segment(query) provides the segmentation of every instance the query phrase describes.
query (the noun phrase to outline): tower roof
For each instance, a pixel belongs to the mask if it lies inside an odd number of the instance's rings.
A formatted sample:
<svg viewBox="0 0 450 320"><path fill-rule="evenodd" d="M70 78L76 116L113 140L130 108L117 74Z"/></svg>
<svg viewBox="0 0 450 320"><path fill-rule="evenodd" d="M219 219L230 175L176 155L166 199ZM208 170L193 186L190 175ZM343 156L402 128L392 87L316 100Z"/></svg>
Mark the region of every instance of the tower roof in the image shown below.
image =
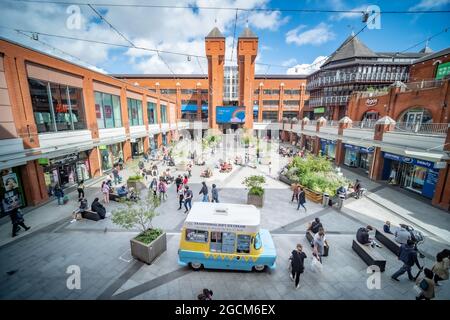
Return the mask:
<svg viewBox="0 0 450 320"><path fill-rule="evenodd" d="M224 38L224 37L220 30L216 27L214 27L209 33L206 37L207 38Z"/></svg>
<svg viewBox="0 0 450 320"><path fill-rule="evenodd" d="M337 61L351 58L360 57L377 57L377 54L371 50L354 35L350 35L342 44L328 59L324 64L325 65L333 61Z"/></svg>
<svg viewBox="0 0 450 320"><path fill-rule="evenodd" d="M246 27L242 32L239 37L240 38L258 38L249 27Z"/></svg>
<svg viewBox="0 0 450 320"><path fill-rule="evenodd" d="M433 51L427 44L424 48L419 51L421 53L433 53Z"/></svg>

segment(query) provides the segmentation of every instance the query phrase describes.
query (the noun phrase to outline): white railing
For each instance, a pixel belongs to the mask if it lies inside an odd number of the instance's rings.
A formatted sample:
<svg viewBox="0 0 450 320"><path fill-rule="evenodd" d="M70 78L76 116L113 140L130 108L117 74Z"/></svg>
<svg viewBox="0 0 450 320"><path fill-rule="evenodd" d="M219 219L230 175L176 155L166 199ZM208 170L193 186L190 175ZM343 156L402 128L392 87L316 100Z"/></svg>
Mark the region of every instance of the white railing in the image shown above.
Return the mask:
<svg viewBox="0 0 450 320"><path fill-rule="evenodd" d="M376 124L376 120L366 120L362 121L358 121L352 122L351 128L369 129L374 129Z"/></svg>
<svg viewBox="0 0 450 320"><path fill-rule="evenodd" d="M394 132L400 132L420 134L431 135L437 135L446 136L448 131L449 125L448 123L410 123L400 122L395 124Z"/></svg>
<svg viewBox="0 0 450 320"><path fill-rule="evenodd" d="M326 126L331 127L338 127L339 125L339 121L332 120L328 120L326 124Z"/></svg>
<svg viewBox="0 0 450 320"><path fill-rule="evenodd" d="M444 82L443 80L422 80L424 81L405 83L405 84L409 90L416 90L432 88L436 88L441 86L445 83Z"/></svg>

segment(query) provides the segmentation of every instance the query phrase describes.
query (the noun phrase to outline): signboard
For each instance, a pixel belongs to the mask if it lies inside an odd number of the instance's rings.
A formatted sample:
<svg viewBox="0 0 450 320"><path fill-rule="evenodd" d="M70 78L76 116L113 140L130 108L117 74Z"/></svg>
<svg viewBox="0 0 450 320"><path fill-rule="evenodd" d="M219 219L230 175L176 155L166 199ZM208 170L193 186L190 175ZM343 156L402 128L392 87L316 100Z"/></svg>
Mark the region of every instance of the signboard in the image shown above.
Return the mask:
<svg viewBox="0 0 450 320"><path fill-rule="evenodd" d="M378 99L376 98L368 98L367 100L366 98L366 103L365 103L367 107L372 107L376 105L377 105L378 101Z"/></svg>
<svg viewBox="0 0 450 320"><path fill-rule="evenodd" d="M217 107L216 108L216 122L219 123L244 123L245 121L245 108L243 107L227 106L228 107L219 106Z"/></svg>
<svg viewBox="0 0 450 320"><path fill-rule="evenodd" d="M99 145L99 150L106 150L107 148L107 146L105 145Z"/></svg>
<svg viewBox="0 0 450 320"><path fill-rule="evenodd" d="M38 164L41 165L47 165L49 164L49 160L46 158L39 158L38 160Z"/></svg>
<svg viewBox="0 0 450 320"><path fill-rule="evenodd" d="M259 226L244 225L234 224L212 223L204 222L189 221L185 221L184 226L188 229L205 230L221 232L229 232L252 233L257 233L259 230Z"/></svg>
<svg viewBox="0 0 450 320"><path fill-rule="evenodd" d="M423 185L422 194L423 195L429 198L433 198L434 193L435 189L438 179L439 174L438 171L432 170L428 170L427 174L426 179Z"/></svg>
<svg viewBox="0 0 450 320"><path fill-rule="evenodd" d="M447 162L435 162L434 167L436 169L445 169L447 165Z"/></svg>
<svg viewBox="0 0 450 320"><path fill-rule="evenodd" d="M321 143L328 144L336 144L336 141L326 139L322 139L321 137L320 141L321 139Z"/></svg>
<svg viewBox="0 0 450 320"><path fill-rule="evenodd" d="M443 63L438 66L436 74L436 79L442 79L446 76L450 74L450 62L446 62L448 63Z"/></svg>
<svg viewBox="0 0 450 320"><path fill-rule="evenodd" d="M344 148L352 150L357 152L364 153L373 153L375 148L373 147L367 147L369 148L357 146L349 144L344 144Z"/></svg>
<svg viewBox="0 0 450 320"><path fill-rule="evenodd" d="M314 114L323 113L325 112L325 107L321 107L319 108L315 108L314 110Z"/></svg>
<svg viewBox="0 0 450 320"><path fill-rule="evenodd" d="M384 155L384 159L385 158L397 161L411 164L424 167L426 168L430 168L430 169L434 167L434 163L429 161L423 160L407 157L405 157L393 154L387 153L385 151Z"/></svg>

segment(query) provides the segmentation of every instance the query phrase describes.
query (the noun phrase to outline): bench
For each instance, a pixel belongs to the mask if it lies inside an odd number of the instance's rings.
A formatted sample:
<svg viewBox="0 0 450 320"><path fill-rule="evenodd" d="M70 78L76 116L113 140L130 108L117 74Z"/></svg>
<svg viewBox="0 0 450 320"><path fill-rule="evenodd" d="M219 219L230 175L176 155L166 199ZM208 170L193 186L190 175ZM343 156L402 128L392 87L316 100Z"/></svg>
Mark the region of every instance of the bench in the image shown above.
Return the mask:
<svg viewBox="0 0 450 320"><path fill-rule="evenodd" d="M305 236L310 244L312 248L314 246L313 242L314 238L314 233L312 231L308 230L307 232L306 230ZM329 252L329 246L325 245L324 248L324 252L323 256L328 256Z"/></svg>
<svg viewBox="0 0 450 320"><path fill-rule="evenodd" d="M82 217L85 219L96 221L100 220L101 219L99 215L95 212L90 210L83 210L85 211L81 212Z"/></svg>
<svg viewBox="0 0 450 320"><path fill-rule="evenodd" d="M375 265L379 267L381 272L385 272L386 261L384 257L375 249L370 246L360 244L357 240L353 240L352 248L361 258L368 266Z"/></svg>
<svg viewBox="0 0 450 320"><path fill-rule="evenodd" d="M377 229L375 234L375 238L380 241L380 242L397 256L399 257L401 244L395 241L395 237L393 234L387 233L384 232Z"/></svg>

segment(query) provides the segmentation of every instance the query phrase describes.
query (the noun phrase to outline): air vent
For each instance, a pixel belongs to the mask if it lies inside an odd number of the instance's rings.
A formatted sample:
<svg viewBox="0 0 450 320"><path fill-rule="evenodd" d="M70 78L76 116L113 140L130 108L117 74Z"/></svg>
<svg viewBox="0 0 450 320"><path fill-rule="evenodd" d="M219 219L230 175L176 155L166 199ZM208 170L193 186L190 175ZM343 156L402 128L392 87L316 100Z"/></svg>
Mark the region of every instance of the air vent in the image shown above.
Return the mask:
<svg viewBox="0 0 450 320"><path fill-rule="evenodd" d="M214 214L225 215L229 214L228 213L228 208L224 207L222 208L216 208Z"/></svg>

